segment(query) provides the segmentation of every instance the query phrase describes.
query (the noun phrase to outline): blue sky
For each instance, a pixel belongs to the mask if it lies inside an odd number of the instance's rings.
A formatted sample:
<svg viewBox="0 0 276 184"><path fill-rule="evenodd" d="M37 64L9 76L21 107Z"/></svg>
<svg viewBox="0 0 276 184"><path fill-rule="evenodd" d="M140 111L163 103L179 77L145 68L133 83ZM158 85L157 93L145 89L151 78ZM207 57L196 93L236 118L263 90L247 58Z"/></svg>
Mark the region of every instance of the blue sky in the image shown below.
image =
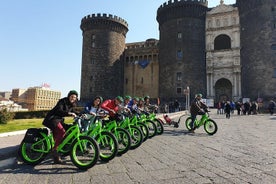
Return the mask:
<svg viewBox="0 0 276 184"><path fill-rule="evenodd" d="M154 38L159 39L158 26L156 19L156 12L158 7L167 0L2 0L0 7L0 74L0 91L10 91L14 88L26 88L40 85L43 83L47 83L51 85L51 89L63 92L61 96L66 96L67 92L72 89L80 91L81 69L82 43L82 33L80 29L80 23L82 18L87 15L95 13L103 13L112 14L120 17L128 22L129 30L126 37L126 43L144 41L149 38ZM208 7L213 7L218 5L221 0L208 0ZM225 4L234 4L236 0L224 0Z"/></svg>

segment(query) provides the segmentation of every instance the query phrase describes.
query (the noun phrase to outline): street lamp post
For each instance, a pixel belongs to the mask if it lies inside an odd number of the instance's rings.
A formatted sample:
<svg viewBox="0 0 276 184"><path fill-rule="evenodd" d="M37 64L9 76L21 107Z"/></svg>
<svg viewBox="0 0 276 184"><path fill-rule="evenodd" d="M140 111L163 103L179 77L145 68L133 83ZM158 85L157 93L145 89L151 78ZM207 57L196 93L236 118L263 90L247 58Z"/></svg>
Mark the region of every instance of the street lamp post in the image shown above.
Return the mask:
<svg viewBox="0 0 276 184"><path fill-rule="evenodd" d="M190 89L188 85L186 89L184 89L184 93L186 98L186 107L185 108L187 114L189 112L190 100Z"/></svg>

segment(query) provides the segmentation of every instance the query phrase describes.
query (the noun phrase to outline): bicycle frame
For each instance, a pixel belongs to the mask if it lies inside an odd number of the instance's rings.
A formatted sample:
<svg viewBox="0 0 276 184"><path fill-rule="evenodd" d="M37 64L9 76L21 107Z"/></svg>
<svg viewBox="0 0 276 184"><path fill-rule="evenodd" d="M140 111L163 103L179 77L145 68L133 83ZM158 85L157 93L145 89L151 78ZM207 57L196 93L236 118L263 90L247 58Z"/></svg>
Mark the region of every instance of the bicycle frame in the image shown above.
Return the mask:
<svg viewBox="0 0 276 184"><path fill-rule="evenodd" d="M194 122L195 127L199 127L203 125L204 125L204 124L209 118L209 116L207 112L205 114L204 113L200 119L198 119L196 118Z"/></svg>

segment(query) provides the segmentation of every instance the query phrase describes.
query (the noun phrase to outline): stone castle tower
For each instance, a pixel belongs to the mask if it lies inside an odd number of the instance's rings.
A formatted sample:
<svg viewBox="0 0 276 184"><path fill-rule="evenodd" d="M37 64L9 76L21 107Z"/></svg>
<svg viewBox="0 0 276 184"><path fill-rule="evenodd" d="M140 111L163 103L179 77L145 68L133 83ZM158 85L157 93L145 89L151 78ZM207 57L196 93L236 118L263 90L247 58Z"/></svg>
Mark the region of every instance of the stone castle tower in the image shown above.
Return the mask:
<svg viewBox="0 0 276 184"><path fill-rule="evenodd" d="M183 90L189 86L191 90L191 94L200 93L206 94L206 72L205 49L205 23L207 8L207 0L183 0L171 2L171 0L159 7L157 11L157 20L159 24L159 30L160 34L159 47L159 95L161 99L170 97L175 98L183 97Z"/></svg>
<svg viewBox="0 0 276 184"><path fill-rule="evenodd" d="M83 33L83 38L81 78L81 101L88 101L95 97L95 96L100 95L104 98L111 98L123 94L123 83L124 85L123 76L123 64L122 57L125 47L125 38L128 31L128 25L126 21L119 17L111 15L103 14L94 14L86 16L82 19L81 24L81 29Z"/></svg>
<svg viewBox="0 0 276 184"><path fill-rule="evenodd" d="M172 99L184 99L184 91L189 85L191 97L196 93L203 93L204 97L212 98L217 102L223 97L228 100L238 100L242 98L250 98L252 102L259 97L267 101L276 96L276 0L238 0L235 4L227 6L221 1L221 5L213 8L207 8L207 0L170 0L161 5L158 9L156 18L159 24L159 40L154 40L154 46L148 47L149 42L125 43L125 38L128 31L128 25L126 21L116 16L104 14L94 14L84 17L81 22L81 29L83 33L83 47L81 79L81 100L86 101L97 95L101 95L105 98L111 98L117 95L143 95L148 93L148 86L152 87L153 98L160 98L162 103ZM156 85L145 83L148 81L156 82ZM145 63L155 64L143 67Z"/></svg>
<svg viewBox="0 0 276 184"><path fill-rule="evenodd" d="M241 54L242 76L242 94L254 99L260 96L265 99L268 99L276 95L276 57L276 0L237 0L237 4L239 11L240 16L241 32Z"/></svg>

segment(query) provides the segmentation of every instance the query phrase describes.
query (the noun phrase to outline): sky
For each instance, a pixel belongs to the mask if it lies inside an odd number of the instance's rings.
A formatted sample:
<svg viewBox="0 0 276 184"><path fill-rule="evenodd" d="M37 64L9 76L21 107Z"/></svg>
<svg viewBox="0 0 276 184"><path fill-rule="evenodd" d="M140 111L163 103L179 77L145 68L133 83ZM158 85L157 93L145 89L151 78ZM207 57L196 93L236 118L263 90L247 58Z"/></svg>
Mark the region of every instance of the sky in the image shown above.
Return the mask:
<svg viewBox="0 0 276 184"><path fill-rule="evenodd" d="M15 88L20 88L25 89L36 86L40 86L44 83L49 84L51 89L62 92L62 97L67 95L69 90L74 89L80 92L82 48L82 32L80 28L81 19L89 14L100 13L112 14L122 18L127 21L129 30L126 36L126 43L145 41L150 38L159 39L158 24L156 20L156 13L159 6L168 0L57 0L1 0L0 10L0 91L11 91ZM214 7L220 4L220 0L208 0L208 7ZM236 0L224 0L224 4L234 4Z"/></svg>

